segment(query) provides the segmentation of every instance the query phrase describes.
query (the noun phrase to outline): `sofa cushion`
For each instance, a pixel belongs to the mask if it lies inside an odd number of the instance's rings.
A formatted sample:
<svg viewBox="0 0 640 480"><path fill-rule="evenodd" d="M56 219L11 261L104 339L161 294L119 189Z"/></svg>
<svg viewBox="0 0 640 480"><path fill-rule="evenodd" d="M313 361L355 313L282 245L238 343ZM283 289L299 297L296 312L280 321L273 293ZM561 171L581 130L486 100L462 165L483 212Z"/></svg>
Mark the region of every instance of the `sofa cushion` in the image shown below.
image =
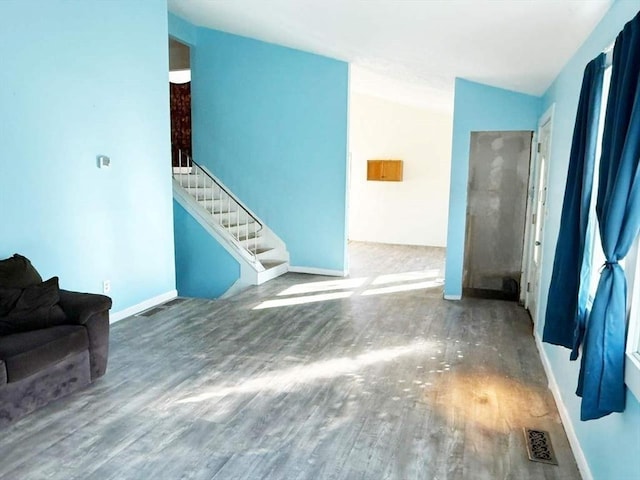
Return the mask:
<svg viewBox="0 0 640 480"><path fill-rule="evenodd" d="M7 382L14 382L25 378L64 359L70 355L89 349L88 335L85 326L64 325L39 330L9 335L0 338L0 357L6 365Z"/></svg>
<svg viewBox="0 0 640 480"><path fill-rule="evenodd" d="M38 272L27 258L18 254L14 254L13 257L0 261L0 287L23 288L41 283L42 279Z"/></svg>
<svg viewBox="0 0 640 480"><path fill-rule="evenodd" d="M21 332L40 329L67 323L65 313L58 304L60 298L59 296L58 277L54 277L44 282L22 289L0 287L0 336Z"/></svg>

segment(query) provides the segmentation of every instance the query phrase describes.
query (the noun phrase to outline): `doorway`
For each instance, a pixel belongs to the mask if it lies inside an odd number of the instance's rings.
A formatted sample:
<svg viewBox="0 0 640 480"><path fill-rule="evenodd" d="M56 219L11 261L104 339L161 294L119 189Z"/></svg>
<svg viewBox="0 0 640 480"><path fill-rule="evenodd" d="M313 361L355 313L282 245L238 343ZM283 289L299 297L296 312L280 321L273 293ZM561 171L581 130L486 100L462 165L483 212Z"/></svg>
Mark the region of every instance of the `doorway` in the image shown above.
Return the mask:
<svg viewBox="0 0 640 480"><path fill-rule="evenodd" d="M471 133L468 192L465 239L465 252L463 276L463 295L484 298L492 298L517 301L520 292L529 171L533 131L490 131Z"/></svg>
<svg viewBox="0 0 640 480"><path fill-rule="evenodd" d="M190 160L192 156L192 133L191 110L191 84L190 51L189 46L169 37L169 68L171 139L172 163L173 168L187 168L190 164Z"/></svg>
<svg viewBox="0 0 640 480"><path fill-rule="evenodd" d="M530 171L530 183L527 210L527 217L525 237L525 247L523 255L523 270L522 281L525 287L520 298L535 324L538 318L539 293L540 289L540 272L542 263L544 226L546 217L547 183L548 177L548 165L550 152L553 115L553 105L541 118L539 122L535 152Z"/></svg>

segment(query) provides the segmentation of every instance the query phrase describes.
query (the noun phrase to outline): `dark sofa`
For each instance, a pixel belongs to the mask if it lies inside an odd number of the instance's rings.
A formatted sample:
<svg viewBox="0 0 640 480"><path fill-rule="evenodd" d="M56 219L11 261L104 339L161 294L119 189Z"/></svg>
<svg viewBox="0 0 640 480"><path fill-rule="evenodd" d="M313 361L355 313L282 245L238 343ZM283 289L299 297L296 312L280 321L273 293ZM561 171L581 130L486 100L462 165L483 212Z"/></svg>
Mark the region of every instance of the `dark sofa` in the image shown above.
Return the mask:
<svg viewBox="0 0 640 480"><path fill-rule="evenodd" d="M57 276L44 282L27 258L17 254L10 258L0 261L0 427L9 423L56 399L82 388L103 375L106 371L108 355L110 298L102 295L79 293L59 289Z"/></svg>

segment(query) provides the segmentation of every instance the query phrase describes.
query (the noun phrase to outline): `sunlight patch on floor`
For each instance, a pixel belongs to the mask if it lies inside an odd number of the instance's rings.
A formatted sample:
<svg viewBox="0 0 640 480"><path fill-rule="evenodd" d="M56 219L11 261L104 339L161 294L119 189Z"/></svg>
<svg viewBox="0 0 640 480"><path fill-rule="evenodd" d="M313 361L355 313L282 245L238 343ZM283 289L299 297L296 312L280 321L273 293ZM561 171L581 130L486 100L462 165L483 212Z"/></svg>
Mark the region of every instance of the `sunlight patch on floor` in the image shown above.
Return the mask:
<svg viewBox="0 0 640 480"><path fill-rule="evenodd" d="M350 297L355 292L349 291L345 292L339 292L323 294L289 298L270 300L264 301L252 309L257 310L277 307L297 305L319 302Z"/></svg>
<svg viewBox="0 0 640 480"><path fill-rule="evenodd" d="M440 276L440 269L431 269L431 270L407 272L383 275L378 276L372 281L372 285L378 285L392 283L413 281L427 279L434 279Z"/></svg>
<svg viewBox="0 0 640 480"><path fill-rule="evenodd" d="M365 296L383 294L394 293L414 290L427 289L443 286L443 282L442 278L437 280L407 284L397 285L387 287L383 287L375 289L371 289L364 291L361 295Z"/></svg>
<svg viewBox="0 0 640 480"><path fill-rule="evenodd" d="M426 391L425 400L433 404L443 416L464 419L465 423L479 427L484 432L497 432L505 434L515 428L520 429L525 426L537 425L535 420L549 416L552 408L547 398L537 387L525 384L517 379L494 373L469 371L462 373L456 373L446 377L441 377L436 389L439 393L435 399Z"/></svg>
<svg viewBox="0 0 640 480"><path fill-rule="evenodd" d="M422 271L413 271L391 274L380 275L372 279L368 277L363 277L294 284L275 295L279 297L287 296L290 298L280 298L264 301L252 309L255 310L300 305L331 300L343 299L358 295L366 296L395 293L416 290L424 290L441 287L444 283L440 269L431 269ZM396 284L377 288L366 288L370 286ZM333 290L342 290L344 291L330 292Z"/></svg>
<svg viewBox="0 0 640 480"><path fill-rule="evenodd" d="M327 360L319 361L306 365L301 365L268 373L249 379L237 385L229 386L216 386L209 388L203 393L180 400L176 403L194 403L227 396L269 391L275 392L290 391L302 385L350 374L360 370L368 366L384 362L388 362L404 356L422 354L432 351L434 347L431 342L420 341L407 345L385 348L371 351L352 357L344 357Z"/></svg>
<svg viewBox="0 0 640 480"><path fill-rule="evenodd" d="M366 282L367 278L359 278L338 280L334 280L318 282L303 283L292 286L279 293L278 296L295 295L343 289L353 289L361 287Z"/></svg>

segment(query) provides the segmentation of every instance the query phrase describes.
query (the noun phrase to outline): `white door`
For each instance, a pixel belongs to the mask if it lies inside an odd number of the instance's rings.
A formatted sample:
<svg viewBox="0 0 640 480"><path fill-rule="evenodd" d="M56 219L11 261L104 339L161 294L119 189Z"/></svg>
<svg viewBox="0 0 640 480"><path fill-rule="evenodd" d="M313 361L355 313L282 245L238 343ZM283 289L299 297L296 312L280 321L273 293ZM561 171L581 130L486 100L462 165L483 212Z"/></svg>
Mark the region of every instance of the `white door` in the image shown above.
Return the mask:
<svg viewBox="0 0 640 480"><path fill-rule="evenodd" d="M525 270L526 281L523 286L525 291L524 300L525 306L529 311L534 322L537 322L540 279L540 272L542 260L542 248L544 224L546 216L547 178L552 126L553 109L551 108L540 120L538 131L538 141L530 185L531 192L527 214L528 221L525 254L527 258L523 258L523 265L527 266Z"/></svg>

